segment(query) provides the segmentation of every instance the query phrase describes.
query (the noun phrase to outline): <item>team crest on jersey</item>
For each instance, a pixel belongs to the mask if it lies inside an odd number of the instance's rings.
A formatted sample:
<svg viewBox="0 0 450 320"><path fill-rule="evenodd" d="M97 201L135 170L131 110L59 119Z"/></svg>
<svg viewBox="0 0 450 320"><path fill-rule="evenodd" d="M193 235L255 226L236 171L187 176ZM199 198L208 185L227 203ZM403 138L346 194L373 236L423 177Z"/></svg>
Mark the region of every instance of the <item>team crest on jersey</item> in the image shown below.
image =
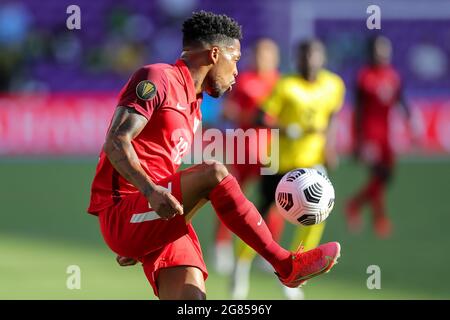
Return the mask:
<svg viewBox="0 0 450 320"><path fill-rule="evenodd" d="M157 90L156 85L150 81L148 80L143 80L137 85L136 90L136 94L138 98L142 100L147 100L145 101L152 99L156 96Z"/></svg>

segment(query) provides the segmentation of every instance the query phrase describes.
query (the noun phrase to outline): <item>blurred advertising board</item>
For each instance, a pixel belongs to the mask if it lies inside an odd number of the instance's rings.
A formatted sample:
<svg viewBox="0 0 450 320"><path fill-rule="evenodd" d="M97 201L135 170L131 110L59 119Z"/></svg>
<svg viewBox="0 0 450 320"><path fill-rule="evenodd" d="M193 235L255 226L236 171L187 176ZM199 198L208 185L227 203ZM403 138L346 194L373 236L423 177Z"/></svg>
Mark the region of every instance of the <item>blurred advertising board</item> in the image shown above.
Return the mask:
<svg viewBox="0 0 450 320"><path fill-rule="evenodd" d="M105 136L117 99L116 94L109 93L81 94L71 93L67 94L59 93L58 94L42 95L31 94L23 95L0 95L0 155L14 156L39 155L97 155L104 141ZM441 154L450 152L450 99L434 99L411 100L416 135L412 134L410 127L403 116L399 113L392 113L391 137L392 145L398 153L404 153ZM349 153L352 145L352 133L351 124L352 114L350 106L346 105L338 116L338 128L337 141L339 153Z"/></svg>
<svg viewBox="0 0 450 320"><path fill-rule="evenodd" d="M37 95L31 94L16 96L12 95L0 96L0 155L73 155L98 154L104 139L107 128L117 100L115 94L59 94Z"/></svg>

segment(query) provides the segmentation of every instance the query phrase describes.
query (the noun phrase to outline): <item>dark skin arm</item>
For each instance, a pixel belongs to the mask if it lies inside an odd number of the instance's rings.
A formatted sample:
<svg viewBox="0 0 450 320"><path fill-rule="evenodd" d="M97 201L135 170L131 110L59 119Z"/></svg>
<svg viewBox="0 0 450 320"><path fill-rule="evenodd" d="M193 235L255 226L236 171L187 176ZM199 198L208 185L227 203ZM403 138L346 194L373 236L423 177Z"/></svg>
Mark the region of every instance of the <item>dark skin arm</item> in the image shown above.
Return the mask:
<svg viewBox="0 0 450 320"><path fill-rule="evenodd" d="M281 134L286 135L286 130L285 128L280 126L274 118L267 115L262 109L263 108L259 108L257 112L255 122L257 126L261 126L272 129L277 129L279 130Z"/></svg>
<svg viewBox="0 0 450 320"><path fill-rule="evenodd" d="M400 106L404 112L407 118L409 119L411 118L411 114L409 106L406 99L404 95L403 88L400 88L399 91L399 100L398 102Z"/></svg>
<svg viewBox="0 0 450 320"><path fill-rule="evenodd" d="M354 137L355 141L353 154L356 159L358 159L360 155L361 144L362 122L361 124L362 115L361 92L359 87L357 86L355 90L354 105L354 127L354 132L355 136Z"/></svg>
<svg viewBox="0 0 450 320"><path fill-rule="evenodd" d="M177 214L183 214L183 209L179 202L172 196L168 190L155 184L148 176L143 169L131 142L135 138L136 138L146 125L148 120L134 109L126 107L119 106L116 110L109 130L107 134L106 141L104 145L104 151L112 165L119 173L123 177L137 188L147 199L151 206L159 216L165 219L169 219L173 217Z"/></svg>
<svg viewBox="0 0 450 320"><path fill-rule="evenodd" d="M411 133L411 137L413 145L420 145L420 135L421 129L420 131L419 123L417 123L417 119L414 118L411 113L411 110L403 91L403 88L400 88L399 91L398 105L402 110L408 122L410 131Z"/></svg>
<svg viewBox="0 0 450 320"><path fill-rule="evenodd" d="M329 118L329 124L326 130L326 142L327 140L325 151L325 165L328 170L335 169L338 165L339 160L338 155L336 149L336 143L337 129L335 113L332 113Z"/></svg>
<svg viewBox="0 0 450 320"><path fill-rule="evenodd" d="M263 111L261 107L259 107L257 111L255 122L257 126L268 126L268 125L265 120L265 116L266 116L265 112Z"/></svg>

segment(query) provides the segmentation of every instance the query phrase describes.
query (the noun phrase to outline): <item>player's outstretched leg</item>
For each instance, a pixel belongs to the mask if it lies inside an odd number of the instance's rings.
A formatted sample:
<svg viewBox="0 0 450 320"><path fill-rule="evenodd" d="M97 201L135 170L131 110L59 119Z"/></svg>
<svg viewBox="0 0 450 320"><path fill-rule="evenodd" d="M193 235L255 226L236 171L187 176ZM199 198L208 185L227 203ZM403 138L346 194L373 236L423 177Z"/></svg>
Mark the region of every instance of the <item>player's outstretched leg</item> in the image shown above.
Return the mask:
<svg viewBox="0 0 450 320"><path fill-rule="evenodd" d="M301 285L307 280L330 270L336 262L340 254L340 245L335 242L324 244L311 251L303 252L301 248L293 253L281 247L273 238L266 224L257 209L244 195L235 178L227 171L226 167L218 162L214 161L195 166L182 172L181 181L184 207L187 221L191 218L190 211L206 198L210 200L220 220L234 233L268 261L274 268L281 282L288 287L297 287Z"/></svg>

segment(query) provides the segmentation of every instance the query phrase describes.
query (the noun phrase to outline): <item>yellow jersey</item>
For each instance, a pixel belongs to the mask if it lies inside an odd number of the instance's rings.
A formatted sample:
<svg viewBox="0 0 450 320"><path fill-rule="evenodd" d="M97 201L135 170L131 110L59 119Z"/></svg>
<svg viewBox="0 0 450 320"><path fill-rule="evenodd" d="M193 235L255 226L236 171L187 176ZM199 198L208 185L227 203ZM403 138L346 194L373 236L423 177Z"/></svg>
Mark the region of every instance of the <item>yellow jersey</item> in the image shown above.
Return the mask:
<svg viewBox="0 0 450 320"><path fill-rule="evenodd" d="M286 76L278 81L271 96L264 102L263 109L268 115L276 119L281 128L286 128L290 125L297 125L302 133L298 138L293 139L289 137L281 130L279 140L279 155L278 164L279 172L286 172L299 167L311 167L325 162L326 133L332 115L340 110L344 99L345 87L343 80L337 75L329 71L322 69L314 82L309 82L297 75ZM278 159L272 155L272 162Z"/></svg>

